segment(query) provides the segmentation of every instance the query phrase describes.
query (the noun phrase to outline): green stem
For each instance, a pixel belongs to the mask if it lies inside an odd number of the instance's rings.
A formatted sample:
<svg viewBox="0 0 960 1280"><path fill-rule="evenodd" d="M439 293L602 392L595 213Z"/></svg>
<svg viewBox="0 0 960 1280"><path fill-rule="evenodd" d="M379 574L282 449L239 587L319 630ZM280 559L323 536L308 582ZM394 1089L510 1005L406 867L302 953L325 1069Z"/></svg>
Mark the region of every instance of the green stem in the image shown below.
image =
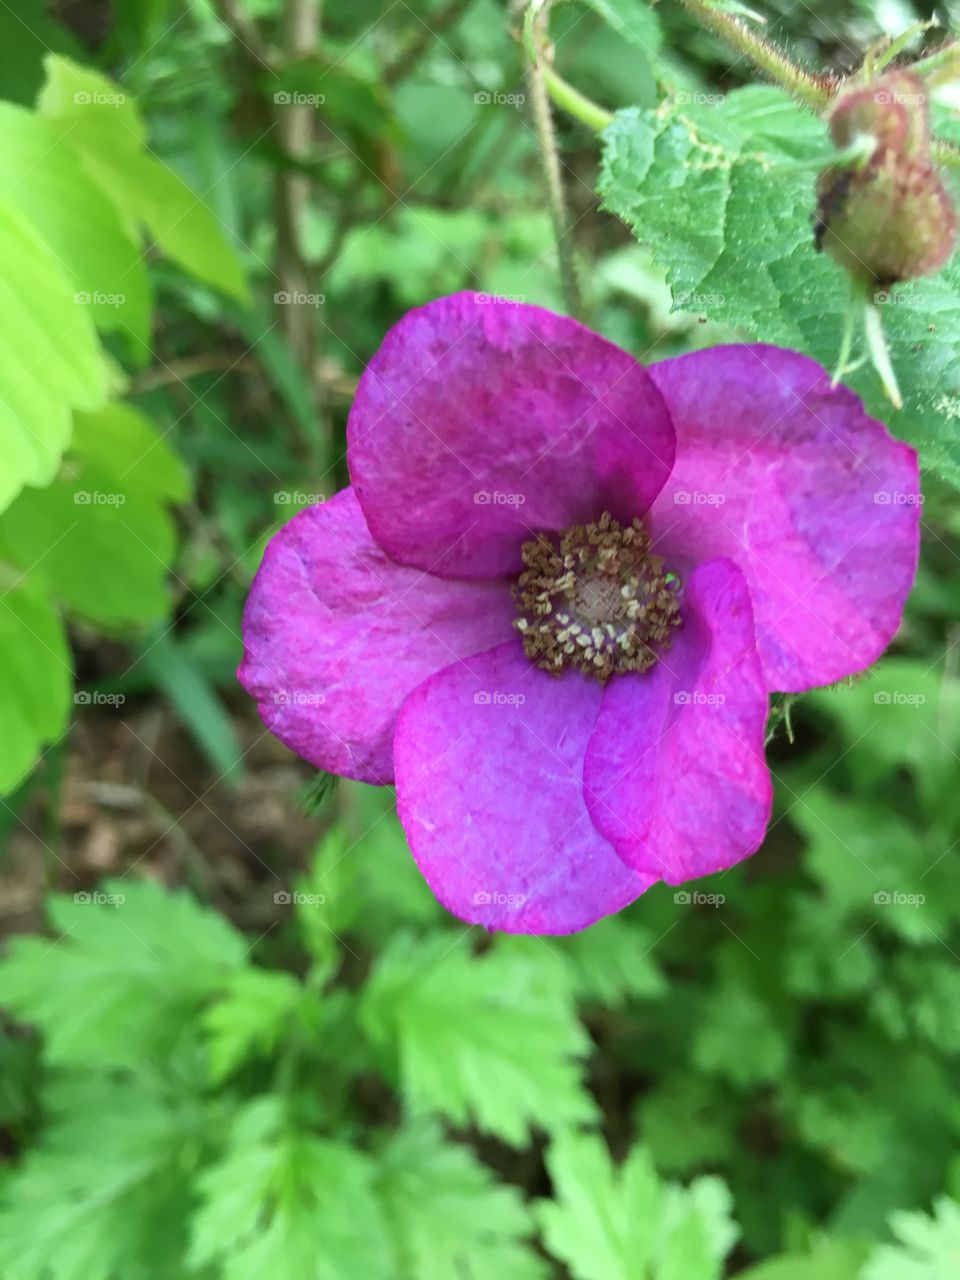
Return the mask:
<svg viewBox="0 0 960 1280"><path fill-rule="evenodd" d="M580 92L549 67L544 67L544 78L549 95L556 106L596 133L602 132L612 121L614 117L612 113L603 108Z"/></svg>
<svg viewBox="0 0 960 1280"><path fill-rule="evenodd" d="M903 403L890 357L889 349L884 334L879 310L873 302L865 298L864 305L864 316L866 340L871 361L879 376L889 399L896 408L902 408Z"/></svg>
<svg viewBox="0 0 960 1280"><path fill-rule="evenodd" d="M547 26L550 0L532 0L525 14L524 35L532 113L547 185L548 200L555 239L562 290L567 310L574 318L583 319L583 307L570 233L571 229L563 187L560 162L552 116L546 73Z"/></svg>
<svg viewBox="0 0 960 1280"><path fill-rule="evenodd" d="M800 102L819 112L828 104L833 94L826 82L811 72L792 63L788 57L770 41L754 32L740 19L713 6L709 0L681 0L682 4L697 17L701 25L713 33L770 78L790 92Z"/></svg>
<svg viewBox="0 0 960 1280"><path fill-rule="evenodd" d="M888 46L875 54L869 53L864 65L871 64L871 73L877 73L883 70L919 35L936 25L936 21L932 19L918 21L914 23L888 44Z"/></svg>

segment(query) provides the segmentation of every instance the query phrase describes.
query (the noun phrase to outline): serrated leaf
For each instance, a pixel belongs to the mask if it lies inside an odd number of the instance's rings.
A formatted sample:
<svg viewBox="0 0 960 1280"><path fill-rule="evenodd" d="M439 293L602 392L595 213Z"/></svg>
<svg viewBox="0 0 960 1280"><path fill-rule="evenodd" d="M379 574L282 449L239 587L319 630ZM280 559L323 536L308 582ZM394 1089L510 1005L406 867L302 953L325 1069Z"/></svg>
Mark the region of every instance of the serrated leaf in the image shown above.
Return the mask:
<svg viewBox="0 0 960 1280"><path fill-rule="evenodd" d="M32 583L18 582L0 595L0 700L4 708L4 725L0 740L0 794L12 790L34 765L43 746L57 740L67 727L71 708L72 662L66 636L58 615L51 602Z"/></svg>
<svg viewBox="0 0 960 1280"><path fill-rule="evenodd" d="M202 1116L193 1099L146 1082L103 1076L62 1082L47 1091L48 1125L20 1165L6 1178L0 1198L0 1269L19 1280L137 1280L179 1280L184 1234L182 1226L189 1202L189 1176L196 1164L203 1135Z"/></svg>
<svg viewBox="0 0 960 1280"><path fill-rule="evenodd" d="M482 957L472 956L464 940L441 935L422 941L399 936L382 956L361 998L361 1018L374 1040L397 1053L403 1091L414 1110L439 1112L459 1124L471 1123L516 1145L524 1144L531 1126L552 1130L593 1117L596 1106L581 1085L577 1061L589 1050L589 1040L574 1011L566 983L552 980L551 971L523 958L492 953Z"/></svg>
<svg viewBox="0 0 960 1280"><path fill-rule="evenodd" d="M890 1222L891 1228L898 1241L896 1245L879 1247L871 1256L859 1280L948 1280L960 1269L960 1204L944 1196L934 1207L933 1215L905 1212L894 1214Z"/></svg>
<svg viewBox="0 0 960 1280"><path fill-rule="evenodd" d="M621 1166L615 1166L599 1136L569 1132L554 1139L546 1159L554 1191L554 1201L540 1201L536 1208L547 1248L567 1265L576 1280L714 1280L721 1275L723 1261L739 1234L729 1216L731 1196L718 1178L702 1178L687 1188L660 1183L646 1149L635 1146Z"/></svg>
<svg viewBox="0 0 960 1280"><path fill-rule="evenodd" d="M289 973L251 968L239 970L229 981L220 997L204 1013L202 1021L208 1037L211 1081L218 1084L254 1055L271 1053L289 1029L289 1023L304 995L302 985Z"/></svg>
<svg viewBox="0 0 960 1280"><path fill-rule="evenodd" d="M738 328L751 337L805 351L829 369L836 365L848 295L846 275L825 255L816 253L813 242L814 173L790 172L789 163L830 154L824 126L775 87L757 86L732 91L717 104L699 101L666 103L655 111L622 110L604 134L604 161L598 187L605 208L623 218L641 240L650 244L681 307ZM894 411L869 363L845 379L864 399L868 410L921 450L924 463L960 482L960 255L955 254L940 275L908 283L898 293L907 301L884 307L884 325L905 404Z"/></svg>
<svg viewBox="0 0 960 1280"><path fill-rule="evenodd" d="M52 481L70 434L73 409L95 409L107 396L106 369L89 310L75 303L73 285L62 264L14 206L0 204L0 305L4 318L0 347L0 512L7 506L25 484L44 485Z"/></svg>
<svg viewBox="0 0 960 1280"><path fill-rule="evenodd" d="M94 414L77 415L73 438L58 477L44 489L26 489L0 520L0 538L25 571L64 606L83 617L106 626L164 617L169 609L167 577L175 546L175 527L167 504L184 498L189 484L185 469L153 425L133 409L114 403Z"/></svg>
<svg viewBox="0 0 960 1280"><path fill-rule="evenodd" d="M387 1244L379 1208L372 1190L374 1167L369 1158L346 1145L307 1134L284 1114L280 1098L266 1097L249 1102L237 1116L226 1155L197 1181L202 1203L193 1220L189 1264L197 1268L215 1264L224 1280L262 1280L267 1275L305 1280L389 1280Z"/></svg>
<svg viewBox="0 0 960 1280"><path fill-rule="evenodd" d="M524 1240L534 1230L529 1213L516 1188L496 1184L491 1171L477 1161L468 1147L445 1142L438 1126L426 1121L393 1134L378 1155L376 1187L395 1252L395 1280L448 1280L452 1276L469 1275L470 1280L543 1280L546 1266Z"/></svg>
<svg viewBox="0 0 960 1280"><path fill-rule="evenodd" d="M108 880L99 891L53 896L47 902L54 939L35 937L15 938L0 966L0 1002L15 1016L44 1032L48 1060L60 1064L127 1065L165 1057L189 1027L184 1021L242 967L248 944L220 914L200 906L185 892L168 892L152 882L129 879Z"/></svg>

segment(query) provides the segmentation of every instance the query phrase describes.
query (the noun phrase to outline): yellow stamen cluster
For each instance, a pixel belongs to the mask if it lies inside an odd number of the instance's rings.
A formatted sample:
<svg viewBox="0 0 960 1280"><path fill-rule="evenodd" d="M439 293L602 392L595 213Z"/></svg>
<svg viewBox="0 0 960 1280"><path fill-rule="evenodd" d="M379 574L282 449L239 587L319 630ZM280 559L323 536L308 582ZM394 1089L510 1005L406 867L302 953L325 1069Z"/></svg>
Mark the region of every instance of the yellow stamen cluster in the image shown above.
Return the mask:
<svg viewBox="0 0 960 1280"><path fill-rule="evenodd" d="M670 631L680 624L678 579L664 571L662 558L650 553L650 538L639 518L624 528L606 511L597 522L568 528L557 541L544 534L522 545L523 571L515 589L519 615L514 623L522 635L525 653L539 668L556 673L568 668L579 669L605 683L613 674L646 671L670 645Z"/></svg>

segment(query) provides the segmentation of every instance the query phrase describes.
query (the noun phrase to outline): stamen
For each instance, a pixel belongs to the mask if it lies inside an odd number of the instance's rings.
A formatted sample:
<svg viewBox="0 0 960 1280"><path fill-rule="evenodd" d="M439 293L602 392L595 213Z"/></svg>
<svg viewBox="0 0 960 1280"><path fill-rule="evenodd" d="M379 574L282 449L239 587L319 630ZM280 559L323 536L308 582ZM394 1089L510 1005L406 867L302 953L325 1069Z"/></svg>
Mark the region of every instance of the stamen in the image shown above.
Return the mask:
<svg viewBox="0 0 960 1280"><path fill-rule="evenodd" d="M639 518L624 528L606 511L597 522L568 528L557 541L545 533L522 545L524 569L514 590L519 614L514 624L522 636L525 654L542 669L556 673L571 667L588 673L604 684L613 674L647 671L670 646L671 630L680 625L680 581L674 573L664 572L662 558L650 553L650 537Z"/></svg>

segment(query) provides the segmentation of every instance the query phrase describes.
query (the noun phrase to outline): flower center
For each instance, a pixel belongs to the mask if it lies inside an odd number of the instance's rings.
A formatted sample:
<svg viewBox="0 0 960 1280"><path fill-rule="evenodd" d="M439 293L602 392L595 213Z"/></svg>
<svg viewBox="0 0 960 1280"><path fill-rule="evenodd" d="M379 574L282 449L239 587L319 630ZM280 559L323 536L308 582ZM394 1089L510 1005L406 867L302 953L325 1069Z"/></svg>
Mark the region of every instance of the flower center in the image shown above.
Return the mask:
<svg viewBox="0 0 960 1280"><path fill-rule="evenodd" d="M681 623L679 611L679 581L675 574L664 572L662 558L650 553L650 538L639 518L624 528L606 511L596 523L572 526L557 539L543 533L522 545L523 571L514 590L519 612L514 624L522 635L525 654L541 669L556 673L571 667L590 674L604 684L613 674L647 671L670 646L670 631Z"/></svg>

